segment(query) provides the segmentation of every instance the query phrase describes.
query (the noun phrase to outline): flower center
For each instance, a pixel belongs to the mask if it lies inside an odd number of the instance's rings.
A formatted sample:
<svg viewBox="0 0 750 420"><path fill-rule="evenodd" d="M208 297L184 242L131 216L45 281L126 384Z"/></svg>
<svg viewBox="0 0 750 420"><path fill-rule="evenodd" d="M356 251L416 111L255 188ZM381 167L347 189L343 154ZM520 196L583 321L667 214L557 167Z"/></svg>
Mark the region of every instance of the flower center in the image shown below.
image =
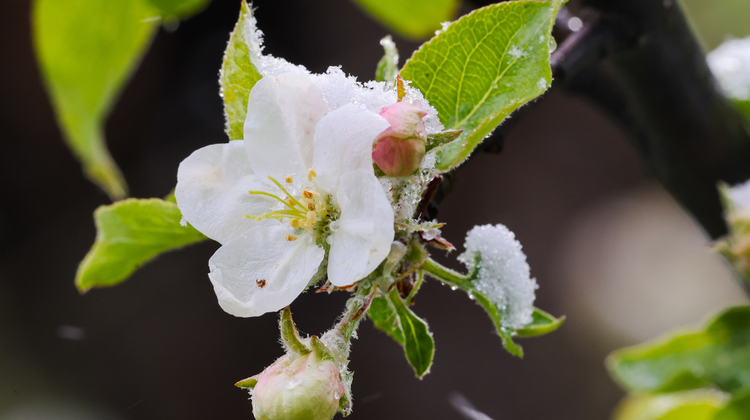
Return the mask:
<svg viewBox="0 0 750 420"><path fill-rule="evenodd" d="M324 229L327 221L335 211L330 204L330 197L324 196L310 188L303 189L300 196L296 197L287 190L281 183L271 176L267 176L269 180L275 184L282 194L278 195L263 191L249 190L250 195L261 195L273 198L283 204L284 208L256 216L247 214L244 216L257 221L268 219L274 219L284 222L288 222L292 228L308 231ZM308 172L308 180L310 181L317 175L311 168ZM284 181L290 185L293 181L292 177L287 176ZM290 235L285 238L289 241L297 240L296 236Z"/></svg>

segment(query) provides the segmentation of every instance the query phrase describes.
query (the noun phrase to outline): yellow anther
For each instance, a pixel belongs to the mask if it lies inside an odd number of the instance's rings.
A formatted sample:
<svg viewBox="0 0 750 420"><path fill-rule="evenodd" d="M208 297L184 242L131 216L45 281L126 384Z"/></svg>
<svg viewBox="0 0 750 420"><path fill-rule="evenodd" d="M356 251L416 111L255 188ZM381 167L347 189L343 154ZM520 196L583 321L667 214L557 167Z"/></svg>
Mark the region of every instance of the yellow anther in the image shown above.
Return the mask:
<svg viewBox="0 0 750 420"><path fill-rule="evenodd" d="M293 183L293 178L290 176L288 176L285 178L285 182L290 184Z"/></svg>
<svg viewBox="0 0 750 420"><path fill-rule="evenodd" d="M307 175L308 181L312 181L313 178L317 176L317 174L314 169L310 168L308 171Z"/></svg>
<svg viewBox="0 0 750 420"><path fill-rule="evenodd" d="M312 200L319 196L319 193L314 191L308 190L304 190L302 194L303 194L304 198Z"/></svg>
<svg viewBox="0 0 750 420"><path fill-rule="evenodd" d="M292 235L288 235L285 239L288 241L293 241L297 239L297 237Z"/></svg>
<svg viewBox="0 0 750 420"><path fill-rule="evenodd" d="M315 204L311 202L312 203L307 203L307 207L309 209L307 210L314 211L316 208Z"/></svg>
<svg viewBox="0 0 750 420"><path fill-rule="evenodd" d="M300 227L299 220L299 219L294 218L296 219L291 219L290 224L292 227L296 229Z"/></svg>

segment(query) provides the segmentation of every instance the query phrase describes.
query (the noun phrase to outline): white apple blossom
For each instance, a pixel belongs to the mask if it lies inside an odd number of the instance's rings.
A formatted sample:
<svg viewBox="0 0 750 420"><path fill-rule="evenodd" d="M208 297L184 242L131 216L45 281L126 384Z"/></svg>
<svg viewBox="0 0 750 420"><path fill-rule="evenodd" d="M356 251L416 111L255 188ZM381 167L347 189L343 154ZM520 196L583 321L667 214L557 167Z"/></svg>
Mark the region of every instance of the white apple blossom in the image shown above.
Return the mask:
<svg viewBox="0 0 750 420"><path fill-rule="evenodd" d="M231 315L248 317L279 310L288 305L305 289L324 261L328 246L327 275L333 285L341 287L353 284L370 274L388 255L394 236L394 215L388 197L373 171L372 152L373 139L390 125L384 118L360 104L349 103L333 105L312 75L293 72L263 77L257 82L250 93L243 140L207 146L196 151L180 164L175 195L184 218L199 231L222 244L209 261L209 276L222 308Z"/></svg>

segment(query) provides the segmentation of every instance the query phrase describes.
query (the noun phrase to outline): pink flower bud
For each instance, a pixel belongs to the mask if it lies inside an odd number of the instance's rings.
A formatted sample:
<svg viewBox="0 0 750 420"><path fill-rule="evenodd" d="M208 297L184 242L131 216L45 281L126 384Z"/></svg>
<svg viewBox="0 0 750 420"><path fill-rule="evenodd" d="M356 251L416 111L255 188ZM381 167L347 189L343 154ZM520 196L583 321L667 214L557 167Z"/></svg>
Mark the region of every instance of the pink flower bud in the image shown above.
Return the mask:
<svg viewBox="0 0 750 420"><path fill-rule="evenodd" d="M261 373L253 391L253 414L257 420L329 420L333 418L339 407L339 401L345 392L344 386L341 382L339 369L330 361L321 359L313 353L309 353L290 362L289 357L284 355Z"/></svg>
<svg viewBox="0 0 750 420"><path fill-rule="evenodd" d="M381 110L380 114L392 125L378 135L374 141L373 160L384 173L390 176L409 176L418 169L425 154L425 148L427 135L423 118L428 113L415 105L405 102L398 102Z"/></svg>

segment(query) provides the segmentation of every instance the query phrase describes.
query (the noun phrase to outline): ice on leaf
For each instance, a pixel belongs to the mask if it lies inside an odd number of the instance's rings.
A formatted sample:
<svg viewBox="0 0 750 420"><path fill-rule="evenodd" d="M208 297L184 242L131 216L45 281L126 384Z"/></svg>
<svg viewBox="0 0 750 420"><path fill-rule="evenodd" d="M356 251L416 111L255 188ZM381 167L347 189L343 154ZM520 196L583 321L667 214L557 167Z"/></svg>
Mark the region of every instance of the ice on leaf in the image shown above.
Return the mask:
<svg viewBox="0 0 750 420"><path fill-rule="evenodd" d="M471 270L476 270L476 278L473 282L476 289L500 309L503 326L510 329L519 329L531 322L534 309L535 291L538 287L536 280L530 277L530 269L520 243L515 239L515 235L505 225L491 225L477 226L468 232L464 246L466 251L457 258Z"/></svg>

